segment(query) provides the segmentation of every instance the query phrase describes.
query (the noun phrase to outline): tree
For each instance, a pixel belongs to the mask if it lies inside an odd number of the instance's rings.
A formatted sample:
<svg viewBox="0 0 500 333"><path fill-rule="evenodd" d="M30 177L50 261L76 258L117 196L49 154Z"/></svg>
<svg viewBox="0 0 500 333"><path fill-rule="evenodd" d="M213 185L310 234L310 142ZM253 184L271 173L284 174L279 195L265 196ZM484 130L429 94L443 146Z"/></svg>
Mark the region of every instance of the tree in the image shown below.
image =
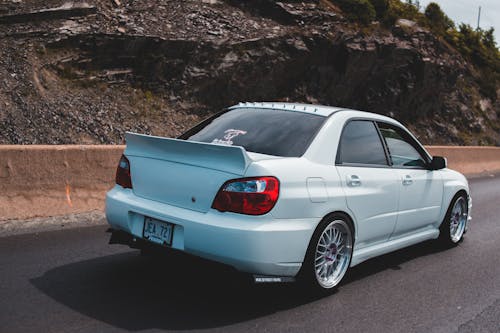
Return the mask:
<svg viewBox="0 0 500 333"><path fill-rule="evenodd" d="M483 31L482 37L482 41L485 46L486 47L490 49L496 49L496 43L494 35L494 29L492 26L491 28L485 31Z"/></svg>
<svg viewBox="0 0 500 333"><path fill-rule="evenodd" d="M443 36L449 28L454 28L454 24L452 20L442 11L440 7L437 3L432 2L427 5L424 14L428 21L431 28L437 33Z"/></svg>

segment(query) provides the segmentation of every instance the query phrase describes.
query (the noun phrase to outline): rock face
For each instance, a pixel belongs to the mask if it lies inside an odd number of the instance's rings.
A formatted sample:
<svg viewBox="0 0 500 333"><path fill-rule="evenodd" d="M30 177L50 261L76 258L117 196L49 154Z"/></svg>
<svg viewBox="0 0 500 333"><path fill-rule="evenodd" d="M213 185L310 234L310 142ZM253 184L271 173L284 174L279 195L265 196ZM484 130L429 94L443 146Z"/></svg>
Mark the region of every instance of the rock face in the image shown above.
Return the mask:
<svg viewBox="0 0 500 333"><path fill-rule="evenodd" d="M0 14L17 18L16 23L0 24L0 143L121 143L126 130L157 135L175 136L201 119L239 101L296 101L348 107L389 115L408 125L425 144L500 144L500 108L498 102L482 97L475 81L475 70L460 55L429 32L410 22L399 22L390 30L374 25L360 29L344 20L338 10L327 1L279 2L263 0L246 1L175 1L171 2L97 1L86 4L84 14L35 21L22 21L23 13L48 13L47 2L29 5L16 2L0 9ZM66 8L63 3L52 1L53 8Z"/></svg>

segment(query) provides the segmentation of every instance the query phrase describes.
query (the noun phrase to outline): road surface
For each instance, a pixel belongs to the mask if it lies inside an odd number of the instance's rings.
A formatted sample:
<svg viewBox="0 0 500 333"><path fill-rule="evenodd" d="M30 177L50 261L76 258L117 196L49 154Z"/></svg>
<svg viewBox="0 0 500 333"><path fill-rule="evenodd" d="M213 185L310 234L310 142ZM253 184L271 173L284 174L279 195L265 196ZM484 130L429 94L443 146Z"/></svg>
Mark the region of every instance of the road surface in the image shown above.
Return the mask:
<svg viewBox="0 0 500 333"><path fill-rule="evenodd" d="M328 297L313 297L305 294L293 284L277 285L252 285L246 277L223 266L184 256L168 258L142 258L138 252L119 245L108 246L105 226L84 227L67 230L41 232L0 238L0 332L150 332L166 330L193 330L277 332L461 332L500 332L500 177L471 179L473 202L473 222L464 242L454 249L441 250L428 242L368 261L352 269L336 292Z"/></svg>

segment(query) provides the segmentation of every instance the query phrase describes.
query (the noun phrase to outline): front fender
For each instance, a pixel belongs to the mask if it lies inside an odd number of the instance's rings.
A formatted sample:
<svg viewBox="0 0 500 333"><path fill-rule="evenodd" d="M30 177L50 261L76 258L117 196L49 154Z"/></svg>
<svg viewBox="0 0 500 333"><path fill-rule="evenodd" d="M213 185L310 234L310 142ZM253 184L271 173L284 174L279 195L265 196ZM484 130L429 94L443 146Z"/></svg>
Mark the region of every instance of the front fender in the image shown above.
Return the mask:
<svg viewBox="0 0 500 333"><path fill-rule="evenodd" d="M441 210L440 215L438 221L440 225L444 219L447 211L449 207L454 196L460 191L464 191L466 192L469 205L469 218L470 216L471 202L468 182L464 175L456 171L449 169L443 169L441 171L443 179L443 197Z"/></svg>

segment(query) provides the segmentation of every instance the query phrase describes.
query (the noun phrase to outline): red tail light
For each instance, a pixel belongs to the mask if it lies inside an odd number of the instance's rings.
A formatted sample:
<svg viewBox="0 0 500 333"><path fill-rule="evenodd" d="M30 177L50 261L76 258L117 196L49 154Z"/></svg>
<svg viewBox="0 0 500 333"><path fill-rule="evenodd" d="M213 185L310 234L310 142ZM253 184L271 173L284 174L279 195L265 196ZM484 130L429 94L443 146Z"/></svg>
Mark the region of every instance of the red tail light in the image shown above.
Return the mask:
<svg viewBox="0 0 500 333"><path fill-rule="evenodd" d="M132 188L131 176L130 167L130 163L128 159L123 155L122 155L117 168L116 175L116 184L120 185L125 188Z"/></svg>
<svg viewBox="0 0 500 333"><path fill-rule="evenodd" d="M222 212L226 211L250 215L260 215L268 213L274 206L278 199L279 193L279 182L277 178L273 177L254 177L250 178L246 178L230 180L225 183L218 192L211 207Z"/></svg>

